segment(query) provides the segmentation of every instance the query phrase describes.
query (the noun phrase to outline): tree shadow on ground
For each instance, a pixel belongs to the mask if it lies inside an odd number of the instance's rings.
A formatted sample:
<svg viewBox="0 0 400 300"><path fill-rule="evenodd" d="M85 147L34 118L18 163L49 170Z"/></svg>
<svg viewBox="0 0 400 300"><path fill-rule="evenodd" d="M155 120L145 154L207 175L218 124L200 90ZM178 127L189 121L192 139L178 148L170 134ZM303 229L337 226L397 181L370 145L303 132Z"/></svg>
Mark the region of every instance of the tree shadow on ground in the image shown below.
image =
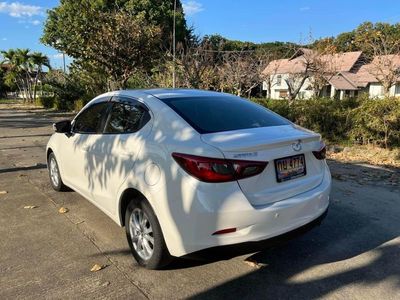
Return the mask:
<svg viewBox="0 0 400 300"><path fill-rule="evenodd" d="M334 181L331 205L329 214L320 227L314 229L308 233L285 244L256 253L247 258L258 263L263 267L246 275L232 280L196 295L194 299L213 299L227 297L244 298L315 299L325 296L342 288L357 284L374 285L389 279L394 283L395 288L400 289L400 266L397 262L400 254L400 245L398 240L393 241L400 236L400 195L383 190L382 187L365 186L359 185L356 181L352 183L346 182ZM353 166L353 171L362 173L373 172L367 166ZM389 172L400 170L393 168Z"/></svg>
<svg viewBox="0 0 400 300"><path fill-rule="evenodd" d="M194 298L220 298L224 297L247 298L303 298L312 299L322 297L341 288L357 283L376 284L390 277L399 287L400 275L400 264L393 263L399 255L399 246L390 242L400 235L400 197L386 200L383 192L362 186L354 187L345 181L335 181L330 213L321 226L301 237L282 245L253 254L249 258L267 266L248 274L231 280L200 293ZM110 189L111 179L117 174L125 179L132 171L130 162L134 159L139 166L151 163L150 157L145 153L136 157L128 155L121 157L113 156L113 147L125 146L129 141L118 138L112 143L105 137L98 137L89 147L84 157L85 161L83 168L88 178L87 187L90 192L102 189ZM163 174L166 184L153 194L165 193L168 203L160 207L173 221L179 235L184 236L187 232L196 230L196 226L183 228L175 221L184 216L189 219L197 204L195 195L190 196L187 207L183 205L185 183L175 170L170 169ZM138 136L134 142L146 145L149 150L164 144L162 128L159 134L155 133L151 141ZM201 262L178 260L166 270L183 269L209 263L210 261ZM355 172L361 174L373 172L373 168L362 166L354 166ZM353 260L346 264L348 260L357 258L360 254L368 256L367 263L361 264ZM172 128L169 132L176 132L177 137L173 140L181 143L183 134L171 124ZM77 138L74 144L77 148L83 146L87 141L83 138ZM135 177L128 177L131 186L137 186ZM142 177L144 170L136 170L135 175ZM222 199L220 203L213 203L217 211L222 203ZM323 270L324 276L320 276L319 270ZM124 250L120 255L128 255ZM194 138L188 134L188 139ZM334 269L330 264L335 263Z"/></svg>

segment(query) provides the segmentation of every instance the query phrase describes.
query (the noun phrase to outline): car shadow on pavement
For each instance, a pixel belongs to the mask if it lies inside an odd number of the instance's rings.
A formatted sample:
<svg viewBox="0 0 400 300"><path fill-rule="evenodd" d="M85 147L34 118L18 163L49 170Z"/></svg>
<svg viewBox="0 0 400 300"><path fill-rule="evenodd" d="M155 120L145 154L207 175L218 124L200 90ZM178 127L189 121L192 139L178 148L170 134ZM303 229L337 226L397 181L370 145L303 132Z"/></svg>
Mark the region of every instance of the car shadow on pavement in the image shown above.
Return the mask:
<svg viewBox="0 0 400 300"><path fill-rule="evenodd" d="M49 137L53 134L32 134L28 135L12 135L4 136L0 136L0 139L13 138L23 138L40 137Z"/></svg>
<svg viewBox="0 0 400 300"><path fill-rule="evenodd" d="M255 263L253 272L222 284L198 294L193 299L214 299L232 296L236 298L243 298L316 299L343 288L359 285L378 284L387 279L394 283L396 289L400 289L400 265L398 261L400 253L400 245L397 239L400 235L400 194L391 193L391 198L386 198L382 187L376 189L372 186L364 186L356 181L351 183L342 180L333 182L334 190L332 196L329 214L322 224L304 235L279 246L267 249L249 256L247 260ZM335 162L333 173L336 174L336 167L351 167L354 173L364 174L375 172L376 168L370 168L363 166ZM399 169L393 168L385 171L399 173Z"/></svg>
<svg viewBox="0 0 400 300"><path fill-rule="evenodd" d="M0 169L0 174L4 173L8 173L22 171L36 170L41 169L47 169L47 165L38 163L38 164L32 166L20 167L16 167Z"/></svg>

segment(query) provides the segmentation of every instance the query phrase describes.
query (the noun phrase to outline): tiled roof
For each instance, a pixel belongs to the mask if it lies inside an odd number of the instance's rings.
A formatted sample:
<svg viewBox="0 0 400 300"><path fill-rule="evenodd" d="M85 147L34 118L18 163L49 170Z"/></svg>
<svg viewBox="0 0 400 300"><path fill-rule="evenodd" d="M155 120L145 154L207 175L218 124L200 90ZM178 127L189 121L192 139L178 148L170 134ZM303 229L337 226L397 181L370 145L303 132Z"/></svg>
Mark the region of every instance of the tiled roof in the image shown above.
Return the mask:
<svg viewBox="0 0 400 300"><path fill-rule="evenodd" d="M349 52L325 55L321 55L321 61L327 62L325 63L334 70L338 71L342 71L349 72L360 58L362 54L361 50L356 52Z"/></svg>
<svg viewBox="0 0 400 300"><path fill-rule="evenodd" d="M355 73L346 73L345 76L346 76L351 80L355 82L359 87L365 87L370 83L374 83L378 82L378 81L375 76L373 76L370 72L371 67L370 63L365 65L361 66L359 70Z"/></svg>
<svg viewBox="0 0 400 300"><path fill-rule="evenodd" d="M303 50L305 49L301 49L304 55L295 57L291 59L281 59L272 61L266 68L264 71L265 74L270 74L301 73L305 71L305 64L308 59L314 59L310 56L316 53L309 49ZM362 55L361 50L356 52L350 52L335 54L323 55L316 59L320 59L323 64L326 64L327 68L332 72L346 71L350 71Z"/></svg>
<svg viewBox="0 0 400 300"><path fill-rule="evenodd" d="M358 87L352 82L340 74L332 77L329 81L329 82L335 89L342 90L358 90Z"/></svg>
<svg viewBox="0 0 400 300"><path fill-rule="evenodd" d="M370 83L375 83L379 82L377 78L386 75L394 69L400 69L400 55L387 55L383 56L377 56L373 59L371 63L367 64L361 66L358 71L354 73L348 72L343 72L343 75L355 83L358 87L366 87ZM386 64L387 66L387 71L384 70ZM398 77L398 81L400 81L400 77Z"/></svg>

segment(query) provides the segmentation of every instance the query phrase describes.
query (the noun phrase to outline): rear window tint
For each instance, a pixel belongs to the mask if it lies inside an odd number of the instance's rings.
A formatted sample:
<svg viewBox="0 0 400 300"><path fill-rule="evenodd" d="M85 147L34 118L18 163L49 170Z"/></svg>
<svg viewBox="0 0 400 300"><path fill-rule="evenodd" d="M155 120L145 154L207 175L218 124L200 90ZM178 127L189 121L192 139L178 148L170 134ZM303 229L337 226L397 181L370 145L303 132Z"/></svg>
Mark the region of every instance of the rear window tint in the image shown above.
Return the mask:
<svg viewBox="0 0 400 300"><path fill-rule="evenodd" d="M279 116L265 108L252 102L243 99L238 97L222 96L196 97L178 98L160 99L170 107L201 134L252 128L278 126L291 124L287 120Z"/></svg>

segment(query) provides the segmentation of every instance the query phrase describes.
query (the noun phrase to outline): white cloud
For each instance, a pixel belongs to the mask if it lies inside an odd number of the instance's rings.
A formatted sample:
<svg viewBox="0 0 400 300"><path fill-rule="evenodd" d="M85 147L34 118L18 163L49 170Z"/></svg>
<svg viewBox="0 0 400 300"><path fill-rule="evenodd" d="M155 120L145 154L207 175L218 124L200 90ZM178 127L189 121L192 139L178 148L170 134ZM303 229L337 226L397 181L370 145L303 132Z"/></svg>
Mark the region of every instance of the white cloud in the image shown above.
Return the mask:
<svg viewBox="0 0 400 300"><path fill-rule="evenodd" d="M303 11L309 11L311 8L307 6L306 7L302 7L298 10L305 12Z"/></svg>
<svg viewBox="0 0 400 300"><path fill-rule="evenodd" d="M38 15L43 15L43 8L39 6L30 5L24 4L17 2L0 2L0 13L5 13L12 17L20 18L23 17L30 17Z"/></svg>
<svg viewBox="0 0 400 300"><path fill-rule="evenodd" d="M201 3L198 2L193 0L189 0L182 3L183 8L184 12L187 16L191 16L200 12L204 10L204 9Z"/></svg>
<svg viewBox="0 0 400 300"><path fill-rule="evenodd" d="M8 38L4 37L3 36L2 41L7 41L7 39Z"/></svg>
<svg viewBox="0 0 400 300"><path fill-rule="evenodd" d="M30 21L30 23L36 26L42 23L38 20L32 20L34 21Z"/></svg>
<svg viewBox="0 0 400 300"><path fill-rule="evenodd" d="M55 59L62 59L63 58L63 54L61 53L57 53L59 54L54 54L53 57Z"/></svg>

